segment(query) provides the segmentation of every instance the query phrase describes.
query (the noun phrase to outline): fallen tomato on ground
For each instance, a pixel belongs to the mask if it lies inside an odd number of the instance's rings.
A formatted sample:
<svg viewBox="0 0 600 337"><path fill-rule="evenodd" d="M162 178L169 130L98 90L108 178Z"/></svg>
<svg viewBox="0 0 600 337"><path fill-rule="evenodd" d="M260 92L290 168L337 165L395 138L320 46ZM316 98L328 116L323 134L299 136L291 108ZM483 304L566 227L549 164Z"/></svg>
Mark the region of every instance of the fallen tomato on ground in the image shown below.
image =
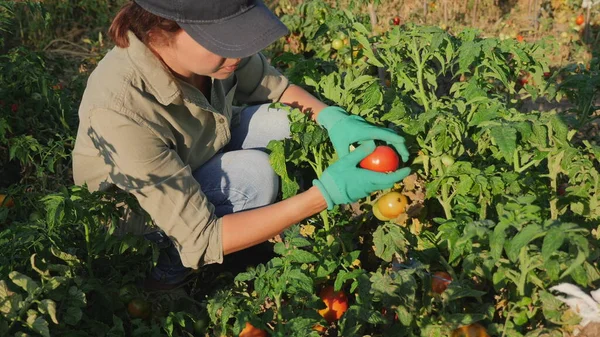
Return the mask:
<svg viewBox="0 0 600 337"><path fill-rule="evenodd" d="M348 299L346 295L343 291L334 291L334 286L326 286L320 293L320 297L327 307L318 311L321 316L329 323L339 320L348 308Z"/></svg>

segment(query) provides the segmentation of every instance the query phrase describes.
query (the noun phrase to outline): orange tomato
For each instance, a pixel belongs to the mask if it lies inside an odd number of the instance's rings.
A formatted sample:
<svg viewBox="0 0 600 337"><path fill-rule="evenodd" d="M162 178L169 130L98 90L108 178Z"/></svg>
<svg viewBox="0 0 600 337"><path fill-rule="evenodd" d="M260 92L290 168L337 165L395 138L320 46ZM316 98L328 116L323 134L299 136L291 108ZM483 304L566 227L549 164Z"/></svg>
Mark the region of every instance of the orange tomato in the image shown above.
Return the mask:
<svg viewBox="0 0 600 337"><path fill-rule="evenodd" d="M248 322L246 322L246 326L245 327L241 332L239 336L240 337L266 337L268 336L266 331L257 328L252 325Z"/></svg>
<svg viewBox="0 0 600 337"><path fill-rule="evenodd" d="M343 291L334 291L334 286L326 286L320 293L320 297L327 307L318 311L321 316L325 318L326 321L330 323L339 320L344 313L348 308L348 301L347 297Z"/></svg>
<svg viewBox="0 0 600 337"><path fill-rule="evenodd" d="M576 17L575 22L578 25L583 25L585 21L584 15L582 14L580 14Z"/></svg>
<svg viewBox="0 0 600 337"><path fill-rule="evenodd" d="M486 330L481 324L477 323L474 323L467 326L462 326L456 329L452 332L451 337L489 337Z"/></svg>
<svg viewBox="0 0 600 337"><path fill-rule="evenodd" d="M0 195L0 206L6 207L7 208L11 208L15 206L13 199L10 197L5 196L7 195L1 194Z"/></svg>
<svg viewBox="0 0 600 337"><path fill-rule="evenodd" d="M376 204L378 211L384 218L393 219L397 217L406 211L406 207L408 203L408 199L400 193L393 191L395 192L390 192L384 195L377 200Z"/></svg>
<svg viewBox="0 0 600 337"><path fill-rule="evenodd" d="M432 291L438 294L440 294L444 292L452 281L452 277L446 272L440 271L433 273L432 282Z"/></svg>
<svg viewBox="0 0 600 337"><path fill-rule="evenodd" d="M317 324L313 326L313 330L317 331L318 332L323 333L327 331L327 328L319 324Z"/></svg>
<svg viewBox="0 0 600 337"><path fill-rule="evenodd" d="M516 39L518 42L522 42L524 41L524 37L523 36L519 34L520 35L517 35Z"/></svg>

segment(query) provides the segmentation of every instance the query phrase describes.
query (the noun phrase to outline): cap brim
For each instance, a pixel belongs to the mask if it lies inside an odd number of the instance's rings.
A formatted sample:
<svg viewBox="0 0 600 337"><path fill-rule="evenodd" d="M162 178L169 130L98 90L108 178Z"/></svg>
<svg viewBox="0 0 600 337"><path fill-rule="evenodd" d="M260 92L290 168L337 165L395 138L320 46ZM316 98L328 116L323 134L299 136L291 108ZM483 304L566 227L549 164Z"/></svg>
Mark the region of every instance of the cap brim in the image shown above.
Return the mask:
<svg viewBox="0 0 600 337"><path fill-rule="evenodd" d="M256 6L244 13L230 19L218 23L204 24L179 22L179 26L185 31L196 41L211 52L220 56L230 58L243 58L256 54L281 37L289 33L287 28L261 1L257 1Z"/></svg>

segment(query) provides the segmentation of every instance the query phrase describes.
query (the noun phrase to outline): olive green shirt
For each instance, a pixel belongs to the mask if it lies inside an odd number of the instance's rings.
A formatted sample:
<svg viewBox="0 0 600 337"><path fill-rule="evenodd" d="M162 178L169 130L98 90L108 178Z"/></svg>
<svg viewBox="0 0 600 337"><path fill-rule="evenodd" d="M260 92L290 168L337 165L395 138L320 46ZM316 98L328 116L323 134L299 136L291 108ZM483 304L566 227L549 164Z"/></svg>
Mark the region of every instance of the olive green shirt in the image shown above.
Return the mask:
<svg viewBox="0 0 600 337"><path fill-rule="evenodd" d="M126 48L114 47L100 62L89 78L79 110L80 122L73 155L73 170L75 183L79 185L87 184L90 190L106 190L115 186L135 196L154 223L170 237L179 251L184 265L195 269L205 264L221 263L223 259L222 234L222 221L214 213L214 208L191 173L210 159L231 140L230 128L241 109L233 106L238 105L278 101L290 82L259 53L242 60L234 75L224 80L212 80L210 101L195 87L174 77L165 65L130 31L130 46ZM124 219L124 227L144 226L144 216L130 212Z"/></svg>

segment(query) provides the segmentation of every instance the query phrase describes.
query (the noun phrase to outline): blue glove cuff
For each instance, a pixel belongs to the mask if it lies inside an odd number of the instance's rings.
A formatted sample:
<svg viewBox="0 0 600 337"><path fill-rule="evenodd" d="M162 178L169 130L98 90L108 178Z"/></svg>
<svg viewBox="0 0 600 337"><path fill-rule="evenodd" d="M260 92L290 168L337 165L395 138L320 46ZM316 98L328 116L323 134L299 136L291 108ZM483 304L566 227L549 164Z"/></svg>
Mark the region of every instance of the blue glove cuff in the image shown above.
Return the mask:
<svg viewBox="0 0 600 337"><path fill-rule="evenodd" d="M344 194L340 189L334 180L332 176L327 173L329 172L324 172L319 179L313 180L313 185L317 187L321 192L326 200L328 205L328 210L331 210L337 204L343 204L355 201L356 200L352 200L349 196ZM327 186L328 188L324 187Z"/></svg>
<svg viewBox="0 0 600 337"><path fill-rule="evenodd" d="M320 111L317 117L316 121L326 129L330 129L334 125L341 120L348 117L348 113L343 109L339 107L335 106L328 106Z"/></svg>
<svg viewBox="0 0 600 337"><path fill-rule="evenodd" d="M316 186L322 194L326 201L328 206L327 210L332 210L334 206L334 204L329 194L322 183L318 179L314 179L313 182L313 186Z"/></svg>

